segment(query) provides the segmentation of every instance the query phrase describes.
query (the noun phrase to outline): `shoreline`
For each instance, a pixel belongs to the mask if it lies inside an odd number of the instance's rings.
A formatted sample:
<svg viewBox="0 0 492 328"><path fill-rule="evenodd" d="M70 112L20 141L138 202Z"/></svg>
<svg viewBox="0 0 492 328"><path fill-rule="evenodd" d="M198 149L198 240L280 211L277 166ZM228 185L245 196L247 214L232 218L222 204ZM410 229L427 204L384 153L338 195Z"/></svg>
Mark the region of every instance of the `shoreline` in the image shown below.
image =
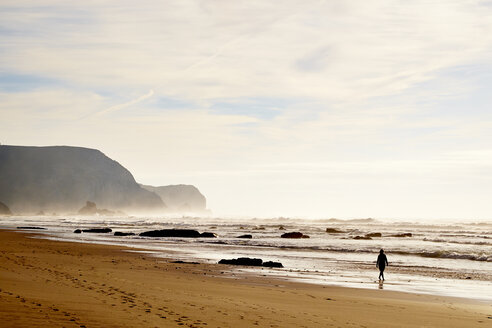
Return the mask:
<svg viewBox="0 0 492 328"><path fill-rule="evenodd" d="M240 246L228 245L226 250L222 247L213 249L215 242L208 243L204 242L198 251L195 243L170 243L160 238L156 240L148 239L129 239L107 235L91 235L83 236L65 231L61 232L26 230L26 233L39 233L41 238L57 241L123 246L143 252L150 256L160 258L169 258L169 253L175 259L211 264L215 264L222 258L245 257L260 257L265 260L275 260L286 264L286 269L263 269L255 268L235 267L233 271L249 271L253 274L275 277L279 279L314 284L320 286L332 286L369 289L382 289L417 294L423 294L450 297L466 298L492 304L490 271L484 271L475 267L485 262L470 262L475 268L467 267L467 271L463 271L463 263L455 263L456 259L438 259L439 263L430 264L419 258L420 264L407 265L407 259L392 252L389 279L382 286L378 285L377 277L378 271L364 252L365 257L352 262L336 261L340 254L319 250L328 259L325 263L315 262L320 258L316 256L301 263L298 259L289 264L291 253L299 250L284 248L277 249L275 253L256 254L253 248L251 253ZM309 254L298 254L293 256L311 256L317 252ZM91 229L92 224L84 226ZM208 247L207 251L203 250Z"/></svg>
<svg viewBox="0 0 492 328"><path fill-rule="evenodd" d="M482 327L492 321L492 305L466 299L390 291L316 285L291 281L275 277L262 277L261 273L240 275L225 265L172 263L172 254L166 259L153 257L126 247L79 243L32 238L32 234L0 229L0 320L8 327L31 326L104 327L167 327L172 326L205 327L249 327L257 325L263 327L341 327L350 325L371 327L408 326Z"/></svg>

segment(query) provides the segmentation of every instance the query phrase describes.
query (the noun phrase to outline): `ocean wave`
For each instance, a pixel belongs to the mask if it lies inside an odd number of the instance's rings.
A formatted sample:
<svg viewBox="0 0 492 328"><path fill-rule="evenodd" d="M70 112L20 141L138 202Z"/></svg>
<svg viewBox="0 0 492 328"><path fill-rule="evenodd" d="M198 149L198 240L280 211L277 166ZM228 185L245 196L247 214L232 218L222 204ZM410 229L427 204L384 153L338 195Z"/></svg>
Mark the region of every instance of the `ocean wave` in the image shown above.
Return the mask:
<svg viewBox="0 0 492 328"><path fill-rule="evenodd" d="M234 246L245 246L267 248L275 248L289 250L305 251L326 252L349 253L375 253L374 249L364 248L355 248L339 247L315 245L311 246L303 245L282 245L271 243L256 243L250 240L236 241L220 240L222 241L200 241L207 244L218 244ZM433 251L433 252L418 250L412 251L390 250L386 250L390 254L395 254L407 256L417 256L429 258L457 259L492 262L492 255L483 253L477 254L460 253L451 251Z"/></svg>
<svg viewBox="0 0 492 328"><path fill-rule="evenodd" d="M332 218L330 219L325 219L317 220L318 222L335 223L333 222L340 223L371 223L382 222L372 218L360 219L340 219Z"/></svg>
<svg viewBox="0 0 492 328"><path fill-rule="evenodd" d="M433 252L424 252L420 253L420 256L434 258L438 258L459 259L464 259L478 261L483 261L492 262L492 256L483 254L461 254L453 252L448 252L437 251Z"/></svg>
<svg viewBox="0 0 492 328"><path fill-rule="evenodd" d="M190 228L203 232L211 229L221 237L213 240L179 240L173 239L159 240L159 242L196 245L209 242L211 247L241 247L252 248L259 247L306 252L316 252L315 256L323 256L319 252L355 253L369 254L378 252L381 245L390 254L440 259L451 259L492 262L491 240L492 236L489 226L446 226L412 225L400 226L386 223L375 225L374 219L348 220L295 221L294 219L280 218L269 220L252 219L239 221L229 221L223 222L217 219L153 218L155 217L133 218L86 219L78 218L54 218L49 221L23 217L4 220L3 225L19 226L23 225L48 227L48 233L56 234L62 232L67 233L71 237L74 226L82 228L108 225L112 228L135 233L162 228ZM280 239L280 224L288 231L301 231L311 236L310 239L300 241ZM382 236L369 241L352 241L351 236L364 235L371 232L380 232ZM118 242L136 240L143 237L136 236L124 239L107 235L103 237ZM394 234L412 232L413 238L387 238ZM249 231L254 236L252 240L238 239L234 237ZM345 232L335 235L325 233L327 227L334 227ZM104 236L83 236L95 240ZM259 227L264 227L264 230L255 230Z"/></svg>
<svg viewBox="0 0 492 328"><path fill-rule="evenodd" d="M492 246L492 243L484 241L473 241L453 240L437 238L431 239L433 238L424 238L423 241L426 241L440 243L451 243L455 244L474 245L479 245L481 246L488 245Z"/></svg>
<svg viewBox="0 0 492 328"><path fill-rule="evenodd" d="M442 234L439 236L446 237L459 237L472 238L491 239L492 239L492 236L488 235L477 235L475 231L474 233L462 234Z"/></svg>

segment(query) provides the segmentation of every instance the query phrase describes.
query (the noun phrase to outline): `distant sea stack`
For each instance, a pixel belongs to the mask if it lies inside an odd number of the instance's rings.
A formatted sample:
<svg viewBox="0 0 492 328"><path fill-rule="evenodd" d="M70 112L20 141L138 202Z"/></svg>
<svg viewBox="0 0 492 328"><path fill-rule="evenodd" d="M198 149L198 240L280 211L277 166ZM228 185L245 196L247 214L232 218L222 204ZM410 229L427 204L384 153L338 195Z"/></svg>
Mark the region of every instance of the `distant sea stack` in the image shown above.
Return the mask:
<svg viewBox="0 0 492 328"><path fill-rule="evenodd" d="M168 208L169 212L196 212L198 213L207 211L206 208L206 198L195 186L182 184L180 185L173 185L154 187L156 186L140 185L145 189L159 195Z"/></svg>
<svg viewBox="0 0 492 328"><path fill-rule="evenodd" d="M0 200L9 206L14 213L35 213L41 211L76 212L89 200L104 208L127 211L166 211L166 206L158 195L139 186L130 172L117 162L109 158L98 150L78 147L60 146L44 147L14 146L0 145Z"/></svg>

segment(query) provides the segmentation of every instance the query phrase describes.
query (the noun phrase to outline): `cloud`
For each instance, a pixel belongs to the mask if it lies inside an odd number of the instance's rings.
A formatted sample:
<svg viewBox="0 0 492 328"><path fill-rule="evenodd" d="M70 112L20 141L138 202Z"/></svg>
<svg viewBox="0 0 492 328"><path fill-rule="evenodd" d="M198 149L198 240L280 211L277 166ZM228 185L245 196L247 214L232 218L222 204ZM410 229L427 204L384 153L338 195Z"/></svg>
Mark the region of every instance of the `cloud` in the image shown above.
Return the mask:
<svg viewBox="0 0 492 328"><path fill-rule="evenodd" d="M329 63L330 59L334 61L336 57L331 46L324 46L307 54L303 57L297 60L296 66L300 69L309 72L316 72L325 71Z"/></svg>
<svg viewBox="0 0 492 328"><path fill-rule="evenodd" d="M229 97L274 96L314 97L334 101L352 100L393 93L430 78L440 69L484 58L490 46L491 22L486 14L488 9L469 2L452 1L431 3L415 1L409 2L377 1L366 4L352 1L308 2L286 1L280 6L276 2L254 1L243 4L226 4L217 1L195 2L168 1L163 4L134 4L130 2L118 2L118 11L110 3L63 4L25 9L22 4L7 6L2 15L3 25L18 34L2 36L3 44L11 45L3 50L3 67L56 78L87 86L103 87L112 86L125 90L139 88L153 89L158 94L197 100ZM77 13L73 20L61 20L68 13ZM38 31L44 31L49 38L41 38Z"/></svg>
<svg viewBox="0 0 492 328"><path fill-rule="evenodd" d="M43 127L43 123L51 123L55 122L75 120L91 111L106 105L105 99L96 93L70 90L58 86L55 88L36 88L32 90L0 93L0 107L1 123L8 124L14 124L22 126L17 132L31 138L34 136L29 133L24 132L31 131L35 127Z"/></svg>

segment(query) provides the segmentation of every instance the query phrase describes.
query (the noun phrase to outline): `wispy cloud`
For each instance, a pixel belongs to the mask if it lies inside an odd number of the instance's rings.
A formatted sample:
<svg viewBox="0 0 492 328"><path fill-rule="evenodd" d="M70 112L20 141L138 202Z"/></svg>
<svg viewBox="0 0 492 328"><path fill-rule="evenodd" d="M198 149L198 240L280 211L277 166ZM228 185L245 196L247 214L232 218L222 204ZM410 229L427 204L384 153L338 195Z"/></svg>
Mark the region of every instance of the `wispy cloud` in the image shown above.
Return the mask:
<svg viewBox="0 0 492 328"><path fill-rule="evenodd" d="M166 3L142 6L128 2L118 2L118 10L112 10L111 3L82 5L70 3L28 8L21 3L9 6L2 13L3 26L17 34L3 34L2 43L10 46L2 49L3 66L94 87L112 86L127 90L143 87L173 96L197 100L221 98L226 94L230 97L275 96L315 97L335 101L391 94L419 82L430 79L440 69L488 57L492 27L489 10L474 2L448 1L431 3L416 1L405 3L390 1L375 1L365 5L355 1L306 2L286 1L280 7L276 2L252 1L247 5L212 1L207 3L195 2L167 1ZM69 13L76 13L72 23L62 19ZM49 38L40 36L38 31L44 31Z"/></svg>

